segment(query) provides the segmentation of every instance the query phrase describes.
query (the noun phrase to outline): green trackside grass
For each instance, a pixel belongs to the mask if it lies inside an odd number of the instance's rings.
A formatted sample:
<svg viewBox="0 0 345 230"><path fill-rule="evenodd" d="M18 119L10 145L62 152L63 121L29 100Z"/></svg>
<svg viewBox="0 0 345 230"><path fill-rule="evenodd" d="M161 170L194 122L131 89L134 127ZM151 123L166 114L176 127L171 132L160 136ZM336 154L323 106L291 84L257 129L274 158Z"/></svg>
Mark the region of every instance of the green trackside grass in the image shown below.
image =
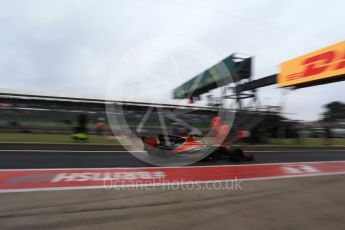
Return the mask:
<svg viewBox="0 0 345 230"><path fill-rule="evenodd" d="M5 134L1 133L0 136L0 142L33 142L40 143L38 142L45 143L80 143L101 144L119 144L119 142L115 139L110 139L105 136L96 136L92 135L88 136L88 140L86 141L80 142L76 142L76 141L72 139L70 135L56 134L25 134L17 133Z"/></svg>

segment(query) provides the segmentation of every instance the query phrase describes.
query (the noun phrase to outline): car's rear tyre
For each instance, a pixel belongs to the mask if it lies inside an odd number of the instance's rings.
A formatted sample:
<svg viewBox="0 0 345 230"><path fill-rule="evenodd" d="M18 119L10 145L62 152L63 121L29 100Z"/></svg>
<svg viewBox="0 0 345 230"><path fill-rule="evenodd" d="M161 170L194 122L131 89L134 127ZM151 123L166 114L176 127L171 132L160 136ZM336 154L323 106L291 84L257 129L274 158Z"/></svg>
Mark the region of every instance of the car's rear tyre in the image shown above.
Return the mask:
<svg viewBox="0 0 345 230"><path fill-rule="evenodd" d="M244 154L242 149L240 148L233 148L235 149L231 149L229 153L229 159L232 161L237 162L241 162L244 158Z"/></svg>
<svg viewBox="0 0 345 230"><path fill-rule="evenodd" d="M244 160L247 161L254 161L255 158L253 154L247 154L249 153L245 154L244 155Z"/></svg>

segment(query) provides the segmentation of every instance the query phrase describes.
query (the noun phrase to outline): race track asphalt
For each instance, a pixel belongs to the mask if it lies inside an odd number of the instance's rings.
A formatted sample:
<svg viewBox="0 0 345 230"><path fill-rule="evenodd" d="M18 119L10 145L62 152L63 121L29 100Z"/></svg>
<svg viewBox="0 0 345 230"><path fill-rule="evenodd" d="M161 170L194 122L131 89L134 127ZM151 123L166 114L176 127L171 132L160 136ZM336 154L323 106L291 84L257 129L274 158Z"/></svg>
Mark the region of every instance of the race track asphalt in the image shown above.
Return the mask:
<svg viewBox="0 0 345 230"><path fill-rule="evenodd" d="M319 229L338 230L345 229L345 201L344 197L345 175L332 175L328 176L306 177L274 180L244 181L241 185L241 189L218 189L214 188L195 190L181 188L177 189L169 189L162 187L153 187L153 189L140 190L104 190L106 189L12 193L6 193L0 194L0 223L1 229L17 230L22 229L28 229L33 230L44 229L78 230L151 229L167 229L171 230L184 229L196 230L221 229L238 229L243 230L260 229L277 230L308 229L312 230Z"/></svg>
<svg viewBox="0 0 345 230"><path fill-rule="evenodd" d="M150 189L102 189L84 190L38 191L15 193L0 193L0 223L1 229L61 229L65 230L116 229L220 229L226 228L247 230L252 229L345 229L344 201L345 175L320 176L278 179L272 180L243 181L240 189L221 189L226 187L223 181L220 187L204 187L200 190L181 187L170 189L163 186L147 187ZM66 151L12 151L0 150L0 169L66 168L104 168L127 167L145 167L149 165L137 159L127 152ZM286 150L282 151L250 151L257 159L253 162L244 162L240 164L326 161L340 161L345 160L345 150ZM196 165L227 164L237 164L223 160L216 162L200 162Z"/></svg>
<svg viewBox="0 0 345 230"><path fill-rule="evenodd" d="M103 168L126 167L147 167L152 166L136 158L127 152L85 151L46 151L42 150L38 151L32 150L29 151L21 150L12 151L0 150L0 169L23 169L46 168ZM246 151L255 155L255 161L251 162L242 162L241 164L275 163L294 162L330 161L338 161L345 160L345 150L284 150L280 151ZM199 162L194 165L216 165L239 164L225 160L220 160L216 162Z"/></svg>

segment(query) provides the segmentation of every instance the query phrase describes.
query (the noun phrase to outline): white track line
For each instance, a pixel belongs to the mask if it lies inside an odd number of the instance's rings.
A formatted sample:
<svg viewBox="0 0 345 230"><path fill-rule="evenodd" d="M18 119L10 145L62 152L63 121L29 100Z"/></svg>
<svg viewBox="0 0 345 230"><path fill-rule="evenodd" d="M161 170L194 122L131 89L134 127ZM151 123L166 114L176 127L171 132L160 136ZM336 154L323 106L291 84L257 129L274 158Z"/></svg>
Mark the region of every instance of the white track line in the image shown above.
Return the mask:
<svg viewBox="0 0 345 230"><path fill-rule="evenodd" d="M0 150L0 152L72 152L81 153L96 152L111 152L115 153L120 152L125 153L129 153L128 151L124 150L120 151L110 150L103 150L105 151L99 150L94 151L90 150ZM145 151L130 151L134 153L141 152L147 152Z"/></svg>
<svg viewBox="0 0 345 230"><path fill-rule="evenodd" d="M45 150L40 150L42 149L36 150L31 149L29 150L12 150L14 149L9 150L5 150L1 149L0 152L73 152L80 153L99 152L103 152L108 153L106 152L121 153L130 153L126 150L117 151L119 150L53 150L49 149ZM327 150L321 149L323 150L318 150L314 149L316 150L249 150L244 152L254 152L252 153L259 152L257 153L262 152L316 152L314 151L321 152L345 152L345 149L334 150ZM130 152L134 153L147 152L145 151L130 151Z"/></svg>
<svg viewBox="0 0 345 230"><path fill-rule="evenodd" d="M282 165L286 164L290 165L299 164L310 164L331 163L345 163L345 159L341 161L323 161L301 162L295 162L273 163L263 163L253 164L231 165L217 165L195 166L175 166L177 167L172 166L160 167L161 166L151 167L123 167L101 168L49 168L43 169L45 168L35 169L0 169L0 173L2 171L44 171L65 170L113 170L122 169L120 170L129 169L141 170L150 169L162 169L169 168L167 169L174 168L199 168L220 167L238 167L251 166L272 165Z"/></svg>
<svg viewBox="0 0 345 230"><path fill-rule="evenodd" d="M293 150L266 150L268 151L263 150L259 150L245 151L246 152L313 152L317 151L318 152L345 152L345 149L333 150L335 149L331 150L316 150L318 149L310 150L295 150L297 149Z"/></svg>

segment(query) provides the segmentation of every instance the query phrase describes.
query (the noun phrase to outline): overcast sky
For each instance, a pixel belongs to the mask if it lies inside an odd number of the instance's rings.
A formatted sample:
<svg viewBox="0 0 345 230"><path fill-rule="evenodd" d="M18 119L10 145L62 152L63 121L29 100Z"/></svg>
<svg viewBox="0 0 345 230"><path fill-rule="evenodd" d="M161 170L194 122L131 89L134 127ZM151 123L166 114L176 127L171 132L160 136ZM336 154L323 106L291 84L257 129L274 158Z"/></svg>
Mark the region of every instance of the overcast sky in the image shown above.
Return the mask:
<svg viewBox="0 0 345 230"><path fill-rule="evenodd" d="M169 98L170 90L233 52L244 53L255 57L254 68L255 78L263 77L277 72L279 63L303 54L345 40L345 0L322 1L306 0L285 1L271 0L243 0L239 1L221 0L168 0L164 1L152 0L123 1L109 0L79 0L32 0L28 1L10 0L0 0L0 68L1 88L5 89L22 90L68 96L85 95L93 97L104 97L109 89L110 81L114 83L112 91L117 91L116 84L122 89L119 73L131 62L140 64L140 70L130 74L132 78L126 82L128 94L134 94L139 98L148 91L165 98ZM272 87L260 89L260 97L263 105L277 105L284 102L290 117L296 119L313 120L318 118L324 104L336 100L344 100L345 81L328 85L320 86L288 92L284 100L280 100L283 90Z"/></svg>

